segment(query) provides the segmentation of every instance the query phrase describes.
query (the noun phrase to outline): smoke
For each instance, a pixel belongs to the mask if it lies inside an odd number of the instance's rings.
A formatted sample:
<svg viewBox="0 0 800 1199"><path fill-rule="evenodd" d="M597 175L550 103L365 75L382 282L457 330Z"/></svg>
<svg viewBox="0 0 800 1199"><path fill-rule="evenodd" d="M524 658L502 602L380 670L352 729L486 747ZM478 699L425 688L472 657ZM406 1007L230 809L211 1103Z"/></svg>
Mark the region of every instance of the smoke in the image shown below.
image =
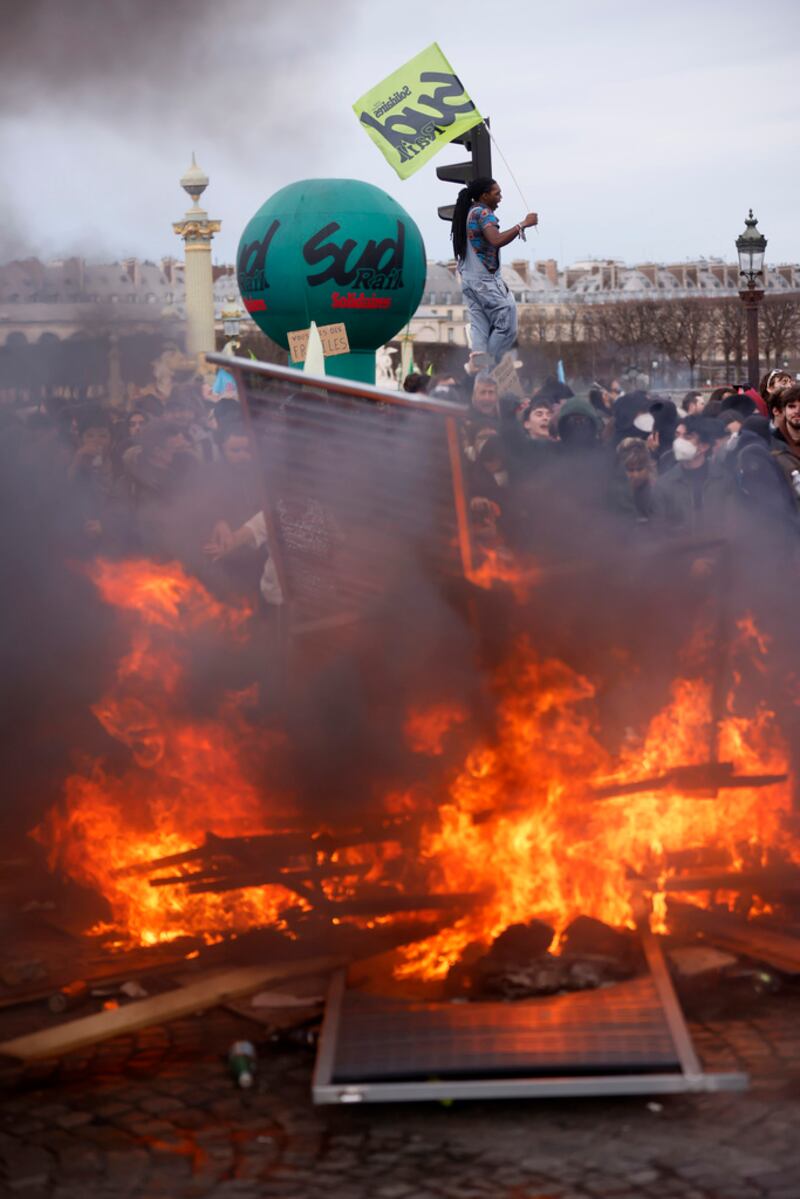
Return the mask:
<svg viewBox="0 0 800 1199"><path fill-rule="evenodd" d="M112 612L101 603L88 578L75 566L79 559L79 515L54 441L47 434L36 441L35 435L8 419L0 431L0 551L4 580L0 601L0 671L3 681L2 769L5 793L0 822L4 834L25 832L59 796L69 767L80 754L101 754L113 759L118 748L102 731L91 713L91 705L111 682L115 664L125 642Z"/></svg>
<svg viewBox="0 0 800 1199"><path fill-rule="evenodd" d="M210 0L85 0L65 5L58 0L35 0L25 5L4 7L4 36L0 53L0 100L7 118L48 108L58 111L66 123L78 112L89 112L105 121L122 115L127 119L157 119L168 124L193 113L201 130L210 121L213 128L232 137L246 115L248 102L257 102L260 118L270 120L269 109L289 75L314 62L315 51L309 46L309 28L314 29L314 44L330 52L338 30L345 31L348 5L327 9L310 0L299 0L290 7L261 0L231 0L223 5ZM291 134L291 112L283 108L271 117Z"/></svg>
<svg viewBox="0 0 800 1199"><path fill-rule="evenodd" d="M309 143L310 117L316 103L315 80L347 34L352 11L351 0L330 7L306 0L288 6L262 0L167 0L76 0L68 5L55 0L35 0L25 5L5 5L0 55L0 144L8 170L0 261L30 251L128 254L132 243L142 256L158 253L158 246L140 240L149 222L148 205L163 207L158 228L169 228L168 200L163 182L187 167L192 149L214 177L216 204L225 202L225 180L241 192L244 179L269 181L279 157ZM98 226L107 228L116 209L122 245L104 246L98 241ZM92 178L91 196L80 190L84 179ZM32 226L38 208L38 229ZM28 193L35 186L34 204Z"/></svg>
<svg viewBox="0 0 800 1199"><path fill-rule="evenodd" d="M424 413L393 414L284 393L274 411L263 466L271 491L278 498L283 539L291 540L292 602L289 661L264 636L287 615L268 611L250 648L234 660L224 646L198 634L187 651L192 659L176 701L182 715L214 715L225 693L259 682L266 704L254 722L249 770L265 795L291 794L307 827L349 827L384 809L388 797L421 788L434 808L448 768L463 763L470 746L496 744L497 674L514 683L517 647L524 638L539 659L560 660L594 687L593 730L612 755L663 706L679 667L708 682L722 668L728 681L734 668L729 653L733 622L750 610L771 643L767 665L751 679L752 696L777 710L790 744L796 739L799 649L793 630L794 543L758 513L729 507L732 556L723 560L719 547L613 516L607 504L608 469L614 458L605 448L564 450L507 504L499 529L516 570L531 570L532 587L476 589L459 578L452 489L442 427ZM85 515L65 480L65 461L58 443L8 420L0 435L0 550L9 586L0 607L0 659L8 718L3 761L7 789L6 824L18 831L35 824L81 756L126 767L128 749L106 734L90 710L109 689L130 633L123 618L101 601L78 562L92 553L81 533ZM406 729L408 714L438 706L465 713L443 756L411 753ZM207 530L194 528L192 545L168 550L196 567ZM532 692L530 719L544 728L554 717ZM285 733L283 752L263 732L275 725Z"/></svg>

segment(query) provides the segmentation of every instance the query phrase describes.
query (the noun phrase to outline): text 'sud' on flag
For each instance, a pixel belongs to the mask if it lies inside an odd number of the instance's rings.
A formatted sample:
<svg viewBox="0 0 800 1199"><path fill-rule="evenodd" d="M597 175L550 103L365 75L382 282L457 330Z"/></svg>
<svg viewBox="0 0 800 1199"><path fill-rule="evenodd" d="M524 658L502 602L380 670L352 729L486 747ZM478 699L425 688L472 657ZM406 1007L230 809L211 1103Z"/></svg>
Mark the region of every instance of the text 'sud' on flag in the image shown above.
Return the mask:
<svg viewBox="0 0 800 1199"><path fill-rule="evenodd" d="M360 98L353 107L362 125L401 178L407 178L438 152L441 147L480 123L483 119L436 42L427 48Z"/></svg>

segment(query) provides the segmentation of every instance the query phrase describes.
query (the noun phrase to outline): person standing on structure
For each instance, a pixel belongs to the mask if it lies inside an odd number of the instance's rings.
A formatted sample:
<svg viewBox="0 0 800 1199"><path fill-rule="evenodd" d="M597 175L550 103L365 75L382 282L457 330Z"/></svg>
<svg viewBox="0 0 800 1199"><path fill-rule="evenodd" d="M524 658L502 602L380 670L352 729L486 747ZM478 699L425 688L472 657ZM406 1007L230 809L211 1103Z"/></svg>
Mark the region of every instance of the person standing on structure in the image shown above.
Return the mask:
<svg viewBox="0 0 800 1199"><path fill-rule="evenodd" d="M502 232L495 212L502 199L501 189L495 180L484 177L474 180L460 191L453 213L451 236L462 284L462 294L469 314L471 334L471 354L468 369L471 373L492 365L515 345L517 334L517 316L515 299L500 275L499 251L518 237L524 237L523 229L537 225L537 213L529 213L521 222Z"/></svg>

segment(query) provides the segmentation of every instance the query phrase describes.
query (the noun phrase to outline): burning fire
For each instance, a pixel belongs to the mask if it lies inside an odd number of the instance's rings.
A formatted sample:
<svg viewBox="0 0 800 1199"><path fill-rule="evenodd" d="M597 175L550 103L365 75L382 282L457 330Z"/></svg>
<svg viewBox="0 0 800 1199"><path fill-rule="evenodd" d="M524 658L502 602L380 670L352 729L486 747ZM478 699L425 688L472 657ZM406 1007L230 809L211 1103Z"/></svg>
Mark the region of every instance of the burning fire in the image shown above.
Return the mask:
<svg viewBox="0 0 800 1199"><path fill-rule="evenodd" d="M177 564L163 566L144 561L123 563L100 561L92 568L92 578L105 600L128 613L133 622L131 648L119 664L115 686L92 710L108 733L129 747L134 762L119 775L97 762L67 779L63 806L51 811L34 835L49 848L50 863L103 894L111 906L112 924L122 943L148 945L189 935L214 940L223 932L280 922L282 910L299 899L282 886L252 888L232 894L188 894L184 888L150 887L150 871L138 874L130 869L157 858L189 851L203 841L207 830L226 837L262 831L284 814L275 796L272 809L245 774L247 740L275 736L249 725L247 717L256 697L250 692L226 695L216 713L191 720L176 711L176 696L185 674L187 635L219 630L243 638L249 610L222 606Z"/></svg>
<svg viewBox="0 0 800 1199"><path fill-rule="evenodd" d="M470 716L459 703L409 712L404 729L410 751L427 756L442 799L435 815L419 815L418 863L431 894L475 894L475 907L449 927L405 951L401 973L441 976L471 941L487 942L511 923L538 917L561 929L580 913L618 925L631 922L631 878L646 877L660 911L671 852L704 846L727 849L733 866L771 846L793 856L785 819L789 806L787 785L728 787L717 792L664 778L674 768L708 761L710 686L695 676L676 680L667 707L652 719L643 737L629 740L616 757L599 741L593 684L562 662L540 658L528 641L515 646L493 682L497 719L493 738L462 753ZM249 836L290 827L297 818L287 795L264 795L248 775L253 746L269 751L280 738L256 720L253 691L225 695L213 710L190 717L183 692L192 638L215 635L241 643L247 637L248 609L221 605L177 565L97 562L91 576L106 602L120 609L131 639L111 690L93 709L103 728L131 752L122 771L96 761L67 779L63 801L34 833L48 849L51 863L104 895L111 909L113 929L121 944L151 944L187 936L211 938L257 926L286 927L286 910L309 905L286 886L252 886L221 893L195 893L184 886L151 886L147 862L195 849L210 831L220 837ZM786 754L774 717L765 707L744 718L730 697L719 731L719 759L732 763L735 774L760 775L785 772ZM351 844L337 859L362 868L354 879L326 886L331 897L354 892L360 881L376 881L399 851L396 841L389 849ZM740 639L757 668L769 649L751 622L741 622ZM387 795L383 816L415 812L415 797ZM622 786L638 780L644 784L626 794L597 794L604 785Z"/></svg>
<svg viewBox="0 0 800 1199"><path fill-rule="evenodd" d="M790 808L787 784L725 789L716 794L674 786L600 799L592 791L610 775L617 784L664 775L672 768L707 759L710 686L696 678L676 680L669 704L650 723L642 743L626 745L620 759L612 761L592 728L592 685L562 663L538 659L528 643L516 647L513 663L496 682L499 713L497 743L472 750L450 785L438 826L427 829L420 849L439 890L486 892L492 897L452 927L406 950L399 974L443 975L471 941L488 942L511 924L538 917L560 930L581 913L618 926L632 923L631 882L638 875L654 881L656 918L663 914L664 856L687 847L714 846L728 850L732 866L742 865L744 855L779 845L789 857L794 849L784 822ZM733 762L737 774L760 775L786 772L786 753L772 713L763 708L748 719L727 714L720 729L720 759ZM767 650L749 619L738 630L763 655Z"/></svg>

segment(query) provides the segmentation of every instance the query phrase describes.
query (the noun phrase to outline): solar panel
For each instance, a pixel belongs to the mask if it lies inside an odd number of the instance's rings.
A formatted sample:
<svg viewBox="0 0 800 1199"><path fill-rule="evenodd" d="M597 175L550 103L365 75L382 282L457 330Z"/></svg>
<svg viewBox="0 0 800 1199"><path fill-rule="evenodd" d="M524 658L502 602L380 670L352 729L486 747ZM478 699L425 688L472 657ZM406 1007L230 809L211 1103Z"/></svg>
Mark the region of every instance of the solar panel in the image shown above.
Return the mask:
<svg viewBox="0 0 800 1199"><path fill-rule="evenodd" d="M537 1075L555 1075L677 1069L680 1065L653 981L649 976L590 992L572 993L522 1002L426 1003L392 1000L350 990L343 997L332 1075L333 1082L411 1080Z"/></svg>

